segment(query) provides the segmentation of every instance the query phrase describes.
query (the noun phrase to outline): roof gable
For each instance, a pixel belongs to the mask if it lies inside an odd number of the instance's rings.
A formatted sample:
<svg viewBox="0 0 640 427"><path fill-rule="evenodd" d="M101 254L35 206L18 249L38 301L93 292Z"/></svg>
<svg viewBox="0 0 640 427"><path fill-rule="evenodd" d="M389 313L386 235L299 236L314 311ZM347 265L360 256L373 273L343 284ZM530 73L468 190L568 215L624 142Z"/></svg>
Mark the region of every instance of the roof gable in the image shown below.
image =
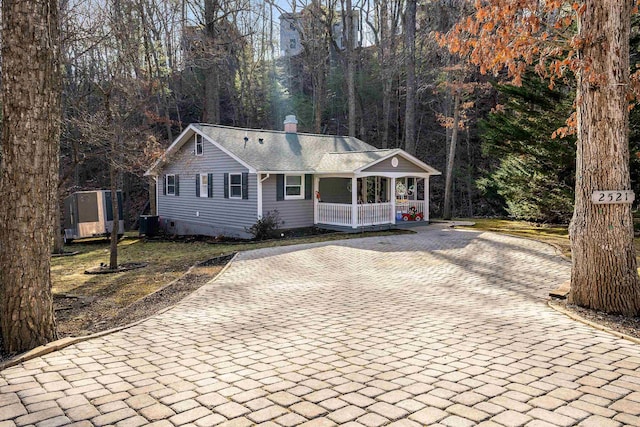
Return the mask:
<svg viewBox="0 0 640 427"><path fill-rule="evenodd" d="M187 141L194 134L194 130L190 124L172 143L165 151L158 160L156 160L152 166L144 173L144 176L151 176L156 175L159 170L167 163L171 160L172 155L178 151Z"/></svg>
<svg viewBox="0 0 640 427"><path fill-rule="evenodd" d="M431 175L439 175L442 173L437 170L401 149L395 149L376 160L368 164L363 166L356 170L356 172L362 172L382 162L395 156L398 156L406 160L418 168L423 170Z"/></svg>
<svg viewBox="0 0 640 427"><path fill-rule="evenodd" d="M173 156L178 153L181 148L187 143L193 141L193 136L197 133L203 136L204 140L214 145L226 154L248 169L251 172L255 173L256 169L249 164L244 160L228 150L225 146L218 143L200 129L199 129L197 125L191 124L183 131L165 151L161 157L153 164L151 168L145 172L144 176L156 175L162 167L173 160Z"/></svg>

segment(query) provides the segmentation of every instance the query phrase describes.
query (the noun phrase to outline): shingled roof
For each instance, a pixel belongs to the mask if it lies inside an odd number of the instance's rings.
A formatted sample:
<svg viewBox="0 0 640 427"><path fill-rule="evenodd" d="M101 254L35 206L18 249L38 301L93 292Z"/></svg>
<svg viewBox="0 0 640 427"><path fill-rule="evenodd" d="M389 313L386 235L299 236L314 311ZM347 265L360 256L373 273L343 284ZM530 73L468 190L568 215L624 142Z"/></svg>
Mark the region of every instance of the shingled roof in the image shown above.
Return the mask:
<svg viewBox="0 0 640 427"><path fill-rule="evenodd" d="M257 171L305 171L310 172L315 171L323 156L330 152L352 152L377 150L376 148L356 138L341 136L298 133L288 133L277 131L242 129L203 124L193 125L206 136L220 145L251 166Z"/></svg>
<svg viewBox="0 0 640 427"><path fill-rule="evenodd" d="M238 128L200 123L191 125L167 150L161 159L156 162L144 175L156 175L158 171L186 142L191 140L193 132L197 132L248 167L253 172L293 172L308 173L351 172L396 153L405 153L399 149L379 149L354 137L297 133L288 133L280 131ZM438 172L423 164L436 173Z"/></svg>

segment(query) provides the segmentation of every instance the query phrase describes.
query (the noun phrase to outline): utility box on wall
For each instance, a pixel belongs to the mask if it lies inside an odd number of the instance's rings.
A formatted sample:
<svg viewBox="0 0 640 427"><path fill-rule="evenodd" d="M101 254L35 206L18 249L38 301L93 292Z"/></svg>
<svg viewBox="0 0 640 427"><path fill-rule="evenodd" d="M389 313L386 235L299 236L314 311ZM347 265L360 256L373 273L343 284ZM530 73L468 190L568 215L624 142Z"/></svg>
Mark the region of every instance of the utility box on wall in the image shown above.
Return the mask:
<svg viewBox="0 0 640 427"><path fill-rule="evenodd" d="M113 228L113 204L110 190L97 190L93 191L84 191L73 193L64 200L65 221L64 228L64 237L66 242L82 238L108 236L111 232ZM122 194L120 190L117 191L119 220L118 235L124 234L124 227Z"/></svg>

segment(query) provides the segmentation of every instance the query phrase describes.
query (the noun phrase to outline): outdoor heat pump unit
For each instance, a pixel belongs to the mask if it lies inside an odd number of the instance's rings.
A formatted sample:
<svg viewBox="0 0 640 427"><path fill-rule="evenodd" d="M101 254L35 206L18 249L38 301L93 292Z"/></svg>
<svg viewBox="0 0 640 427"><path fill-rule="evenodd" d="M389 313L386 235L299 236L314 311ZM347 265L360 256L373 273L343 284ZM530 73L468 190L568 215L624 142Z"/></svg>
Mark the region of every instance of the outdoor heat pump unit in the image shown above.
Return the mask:
<svg viewBox="0 0 640 427"><path fill-rule="evenodd" d="M86 191L76 192L67 197L64 201L65 220L64 229L64 238L66 242L76 239L92 237L103 237L107 236L111 233L113 226L113 210L111 192L110 190L97 190L93 191ZM120 236L124 233L124 226L122 202L122 194L119 189L117 192L118 202L119 223L118 232Z"/></svg>

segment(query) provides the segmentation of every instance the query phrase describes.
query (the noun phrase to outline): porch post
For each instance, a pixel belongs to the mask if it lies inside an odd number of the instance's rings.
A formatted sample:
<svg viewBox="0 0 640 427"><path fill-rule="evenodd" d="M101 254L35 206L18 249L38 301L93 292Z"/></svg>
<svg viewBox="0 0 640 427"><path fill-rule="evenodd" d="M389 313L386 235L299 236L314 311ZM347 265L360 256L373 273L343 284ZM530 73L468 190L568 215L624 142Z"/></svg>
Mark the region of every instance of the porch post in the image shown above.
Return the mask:
<svg viewBox="0 0 640 427"><path fill-rule="evenodd" d="M396 186L396 178L392 176L391 181L390 197L391 203L391 222L392 224L396 224L396 194L395 190Z"/></svg>
<svg viewBox="0 0 640 427"><path fill-rule="evenodd" d="M415 176L414 178L413 176L414 193L413 191L413 200L418 201L418 183L419 177Z"/></svg>
<svg viewBox="0 0 640 427"><path fill-rule="evenodd" d="M429 176L428 174L425 178L424 189L424 216L423 220L427 222L429 222Z"/></svg>
<svg viewBox="0 0 640 427"><path fill-rule="evenodd" d="M358 193L357 182L357 177L354 175L352 178L352 215L352 228L358 228L358 210L357 197Z"/></svg>
<svg viewBox="0 0 640 427"><path fill-rule="evenodd" d="M319 204L318 206L319 200L317 196L317 195L319 191L319 180L320 178L314 175L313 182L313 192L312 192L314 211L314 224L318 224L318 214Z"/></svg>

